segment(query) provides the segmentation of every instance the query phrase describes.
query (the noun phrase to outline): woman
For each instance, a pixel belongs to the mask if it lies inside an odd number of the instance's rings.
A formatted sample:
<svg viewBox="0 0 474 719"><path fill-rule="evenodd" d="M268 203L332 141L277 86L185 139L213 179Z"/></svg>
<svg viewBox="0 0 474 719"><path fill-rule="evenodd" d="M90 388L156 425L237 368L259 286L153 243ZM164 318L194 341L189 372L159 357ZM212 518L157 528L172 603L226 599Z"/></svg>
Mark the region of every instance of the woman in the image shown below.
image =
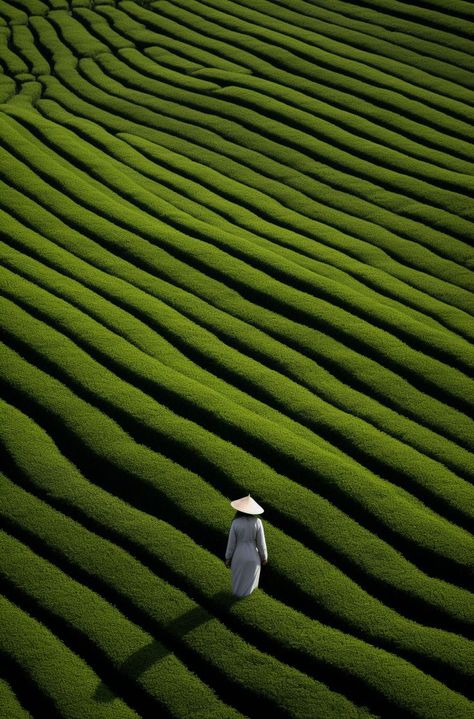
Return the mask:
<svg viewBox="0 0 474 719"><path fill-rule="evenodd" d="M254 589L258 587L261 565L267 565L268 556L262 520L255 515L263 513L263 508L249 496L235 500L230 503L237 513L230 527L225 557L225 565L232 568L232 593L239 597L250 595Z"/></svg>

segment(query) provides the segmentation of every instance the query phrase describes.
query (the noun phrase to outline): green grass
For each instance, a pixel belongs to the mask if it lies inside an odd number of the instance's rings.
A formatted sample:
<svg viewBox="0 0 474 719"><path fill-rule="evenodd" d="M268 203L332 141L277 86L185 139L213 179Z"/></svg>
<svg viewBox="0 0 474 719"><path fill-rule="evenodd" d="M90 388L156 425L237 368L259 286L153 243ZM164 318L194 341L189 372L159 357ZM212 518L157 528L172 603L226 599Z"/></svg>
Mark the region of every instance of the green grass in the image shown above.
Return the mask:
<svg viewBox="0 0 474 719"><path fill-rule="evenodd" d="M272 250L278 251L277 240L288 254L288 248L294 248L290 258L306 267L368 293L372 289L363 282L368 277L366 265L345 258L343 254L322 245L313 230L310 240L287 228L277 229L275 225L255 215L266 201L269 214L279 212L281 206L249 191L245 186L174 153L132 136L124 136L128 143L134 143L141 152L150 154L151 159L167 163L165 168L147 159L120 140L115 139L96 125L75 118L70 114L59 111L59 107L46 102L42 106L59 122L66 125L73 123L74 129L86 135L88 143L99 145L104 149L110 166L112 154L120 163L119 167L136 182L193 215L235 231L235 225L239 226L239 234L244 233L255 242L262 242L262 236L272 240ZM376 271L370 277L377 282L378 293L371 293L371 297L428 322L432 312L444 323L453 322L456 312L416 292L405 293L410 289L401 283L388 284L383 274ZM24 123L42 133L50 146L60 143L61 155L77 145L77 138L74 134L64 137L64 141L58 136L57 125L51 125L13 106L10 111ZM471 337L470 323L460 314L454 329ZM302 216L297 227L301 232L311 233L311 222L302 223ZM405 302L397 302L386 296L382 298L380 292L400 297ZM411 310L410 304L419 305L421 315ZM362 282L353 279L352 274L359 271ZM150 175L159 182L146 182ZM191 174L190 180L182 173ZM324 262L316 260L323 255ZM250 210L242 206L243 200ZM344 272L338 271L335 264ZM226 221L229 216L232 222Z"/></svg>
<svg viewBox="0 0 474 719"><path fill-rule="evenodd" d="M172 0L0 0L0 660L0 704L9 717L62 716L252 717L267 712L278 719L358 717L424 719L473 718L473 436L473 154L472 6L463 0L428 0L418 5L401 0ZM250 492L263 505L269 556L258 590L245 600L233 601L223 555L231 514L229 500Z"/></svg>
<svg viewBox="0 0 474 719"><path fill-rule="evenodd" d="M74 394L57 380L34 368L5 346L3 350L3 377L40 410L41 414L56 415L74 433L79 445L75 451L76 458L86 450L93 451L100 467L110 453L107 448L111 446L120 447L120 458L116 450L113 459L113 476L132 477L140 483L142 502L165 501L174 513L182 510L187 516L187 521L200 522L196 527L198 542L205 542L206 531L211 536L223 532L224 521L212 517L210 510L195 508L198 496L210 507L221 504L223 498L208 482L202 481L196 473L141 444L134 446L132 439L117 424L103 415L104 429L101 437L94 437L93 427L102 413ZM384 611L384 604L374 602L353 583L349 583L343 573L331 570L331 565L311 555L279 530L275 556L276 569L306 594L315 596L317 603L327 605L334 614L336 601L344 618L361 628L365 635L378 635L379 640L391 641L387 633L387 621L399 623L400 619L396 613ZM407 563L388 546L374 539L370 557L370 535L357 530L355 523L351 528L353 534L352 543L359 537L360 552L353 554L353 561L370 574L371 555L374 561L385 553L389 566L377 567L383 581L391 583L395 592L395 577L404 576L404 590L410 587L407 599L423 599L426 606L448 615L467 630L471 620L468 594L446 583L428 578ZM428 651L449 664L458 663L459 657L449 649L450 639L436 641L434 634ZM404 621L406 633L396 640L405 651L419 651L420 630L412 626L410 630ZM314 586L311 577L323 571L332 573L333 586ZM346 537L333 534L333 543L342 555L348 552ZM315 496L310 503L306 518L303 513L299 521L310 523L318 501ZM378 622L374 623L376 615L358 611L356 603L378 608ZM276 499L286 500L284 484L280 481L280 486L273 488ZM313 532L331 536L331 525L320 527L316 523ZM307 502L311 497L295 484L294 492ZM329 517L331 506L327 501L324 506ZM302 567L299 575L291 568L297 565ZM291 517L291 506L286 513L286 523ZM179 459L182 463L185 456L181 448ZM169 454L170 444L164 448ZM172 481L166 482L166 477L172 477ZM128 397L134 397L130 389ZM52 396L57 398L53 406ZM111 472L109 467L101 471ZM99 474L99 482L105 479Z"/></svg>
<svg viewBox="0 0 474 719"><path fill-rule="evenodd" d="M14 691L5 679L0 678L0 703L5 714L13 719L29 719L31 715L20 703Z"/></svg>
<svg viewBox="0 0 474 719"><path fill-rule="evenodd" d="M3 657L13 666L20 667L41 697L41 706L65 716L82 717L88 712L97 717L121 717L131 719L140 716L112 692L109 688L81 657L72 651L52 632L42 623L4 596L0 594L0 608L2 620L2 631L0 637L0 646ZM101 689L100 700L93 698L99 684Z"/></svg>
<svg viewBox="0 0 474 719"><path fill-rule="evenodd" d="M274 303L268 284L283 289L283 283L249 267L249 287L256 295L254 303L242 298L242 293L227 287L221 270L224 261L228 273L238 281L242 260L230 257L217 247L185 235L178 246L173 240L179 230L148 215L142 223L143 238L139 238L132 216L137 214L135 208L122 208L110 197L95 190L93 196L89 192L90 184L77 179L74 184L74 194L88 195L87 203L97 204L97 212L109 216L108 220L82 206L84 210L78 218L76 203L52 188L26 167L9 157L5 165L14 184L28 195L33 195L44 202L49 210L63 217L66 222L104 240L105 231L109 242L123 237L125 253L138 255L141 266L150 267L218 306L243 319L263 328L292 346L317 359L323 353L324 362L337 362L345 374L353 374L357 386L364 383L369 392L379 394L382 386L390 404L428 423L457 438L465 428L463 443L472 446L472 423L460 412L445 405L433 396L429 398L388 367L393 366L437 395L441 391L443 378L450 382L444 389L448 400L464 409L472 406L471 384L465 375L434 359L423 355L391 335L381 332L373 338L361 321L357 346L370 337L371 350L379 350L372 359L364 353L355 352L344 340L348 332L348 322L356 322L356 318L344 317L345 326L333 321L330 312L326 324L314 313L314 326L303 325L290 318L293 311L306 319L304 309L296 306L296 296L308 306L310 295L288 287L288 301ZM182 271L170 252L183 258L183 245L187 245L192 265L181 263ZM125 229L110 222L115 211L125 213ZM328 325L329 335L317 328L316 322ZM56 167L58 174L71 178L64 168ZM389 354L390 348L403 350L403 354ZM322 312L330 311L321 300L320 305ZM216 279L207 281L206 269ZM416 365L424 369L415 378ZM407 369L402 363L402 357L412 366ZM370 375L367 379L366 364L370 362ZM42 158L35 153L34 162L39 163ZM187 280L183 284L183 271Z"/></svg>
<svg viewBox="0 0 474 719"><path fill-rule="evenodd" d="M217 701L205 686L201 685L180 666L168 648L155 639L157 634L186 656L188 662L198 673L216 677L224 694L229 683L236 693L245 691L277 714L292 712L304 718L307 705L313 702L315 716L372 716L367 712L360 712L343 697L331 692L322 684L260 652L227 629L225 625L181 592L164 581L114 544L100 538L36 500L22 493L18 515L9 500L9 488L12 504L19 489L3 487L4 503L2 509L7 511L8 522L21 531L32 533L31 541L38 541L43 551L54 551L57 562L65 561L71 574L67 574L4 536L2 542L6 549L0 568L4 580L45 612L52 620L68 626L74 635L86 635L93 653L131 680L135 680L159 705L163 703L171 714L201 717L236 717L241 715ZM110 601L152 628L153 634L146 634L110 605ZM83 576L111 598L108 603L77 580L73 582L71 575ZM140 672L140 660L145 659L145 673ZM41 527L39 537L34 527Z"/></svg>
<svg viewBox="0 0 474 719"><path fill-rule="evenodd" d="M168 647L124 616L116 607L33 551L7 533L2 531L2 545L5 549L0 569L4 583L29 606L33 607L31 611L40 615L45 623L66 636L72 650L87 657L103 671L103 664L108 665L110 674L119 694L126 697L130 695L132 705L134 694L143 694L142 704L137 707L139 711L163 711L170 714L183 714L188 709L190 716L203 717L240 717L239 713L224 705L197 676L178 660ZM170 622L176 629L184 627L187 619L193 626L195 622L206 626L206 618L194 616L192 608L173 602L177 617ZM33 511L32 517L38 522L45 521L54 532L54 512L44 517ZM70 542L74 537L73 528L69 524L64 535ZM3 498L8 502L8 491L5 484L2 489ZM24 525L15 523L15 528L20 527L25 531ZM163 635L161 629L155 628L156 634ZM120 582L115 565L116 583ZM96 694L104 691L105 687L99 687ZM100 556L95 549L96 559ZM143 587L143 578L139 585ZM183 610L183 619L179 614Z"/></svg>
<svg viewBox="0 0 474 719"><path fill-rule="evenodd" d="M11 406L3 402L2 409L8 421L2 434L2 441L27 486L67 514L78 517L98 533L126 547L145 562L173 580L229 621L235 620L240 630L260 631L266 642L271 642L276 653L290 651L310 673L321 672L325 663L337 667L344 656L344 667L350 677L359 677L390 704L404 701L417 715L424 712L425 697L420 697L420 688L425 686L426 675L419 673L408 663L403 662L382 651L314 621L276 601L264 593L259 593L257 607L253 602L229 603L226 590L227 580L221 560L190 540L184 533L178 531L170 524L135 509L85 480L73 465L60 454L46 433ZM385 681L387 671L394 672L406 691L399 692ZM428 679L427 691L440 695L441 687L436 688ZM25 452L24 444L18 440L19 436L27 437L30 453ZM204 581L200 567L206 567L206 574L213 581ZM273 619L276 615L279 620L276 627Z"/></svg>
<svg viewBox="0 0 474 719"><path fill-rule="evenodd" d="M101 108L94 107L56 82L54 78L44 78L48 96L58 100L79 115L89 117L117 132L123 132L128 125L118 113L127 113L135 135L142 136L168 148L182 152L193 159L204 160L214 168L232 175L253 189L265 188L265 192L271 194L282 203L286 215L288 202L301 214L305 214L318 221L316 228L327 243L378 267L389 268L390 272L443 301L468 311L472 305L472 296L466 291L410 267L393 263L385 251L379 254L378 249L391 248L387 241L381 248L372 246L368 248L356 240L361 236L367 236L371 226L351 215L347 215L338 208L334 209L321 203L321 197L328 201L342 196L327 188L317 187L312 191L314 181L304 177L304 191L302 182L298 182L298 190L291 188L292 178L288 177L288 184L284 189L278 179L274 180L267 172L264 180L257 170L262 165L263 159L259 158L254 170L201 145L198 149L191 143L180 137L154 129L151 116L145 128L134 121L136 113L132 105L128 106L105 93L101 95ZM370 232L369 237L372 242L379 243L384 233L379 229L375 234ZM76 85L83 90L88 90L81 77L76 77ZM246 155L247 164L254 157L247 150ZM409 263L416 259L416 249L413 258L411 251L408 257ZM75 72L69 64L67 72ZM148 112L143 109L142 114L148 118ZM96 89L92 94L96 96L100 93ZM102 110L102 105L112 112ZM406 252L402 260L407 261ZM269 166L268 158L264 164ZM327 230L321 220L328 226Z"/></svg>
<svg viewBox="0 0 474 719"><path fill-rule="evenodd" d="M257 476L277 487L282 479L248 453L241 452L234 445L256 444L267 457L280 455L282 464L299 467L301 472L319 476L328 496L338 499L339 493L347 494L349 499L361 505L365 514L374 514L384 526L398 532L412 543L424 546L436 553L436 562L445 558L455 562L463 572L472 572L473 545L469 533L455 530L451 524L432 514L424 525L426 509L413 506L408 495L402 500L397 491L387 486L384 497L380 481L371 480L369 474L323 451L313 459L314 446L287 436L276 427L249 413L244 413L238 407L222 409L221 396L202 392L199 385L155 362L84 316L31 286L15 285L15 278L10 275L5 282L8 294L22 303L26 300L29 310L38 312L54 325L66 330L77 341L117 375L128 379L123 383L107 372L85 352L45 326L34 322L28 328L29 316L19 312L16 321L14 307L5 305L5 331L35 351L41 347L50 346L44 361L54 362L60 372L65 370L71 381L76 380L86 392L106 402L112 414L131 413L135 420L163 438L167 443L174 442L193 455L205 454L217 472L244 486L246 476ZM220 444L216 433L211 436L183 420L180 424L174 414L168 413L162 402L180 414L188 415L207 424L214 433L219 425L224 438L235 437L232 445ZM472 486L466 483L456 498L459 506L472 502ZM358 480L358 493L354 496L349 478ZM98 384L90 387L87 378L93 374ZM407 518L405 526L394 519L392 515ZM150 395L161 402L158 406L152 403ZM383 506L398 509L394 514ZM135 391L135 384L147 393ZM214 454L211 444L218 444ZM305 502L313 503L309 496Z"/></svg>

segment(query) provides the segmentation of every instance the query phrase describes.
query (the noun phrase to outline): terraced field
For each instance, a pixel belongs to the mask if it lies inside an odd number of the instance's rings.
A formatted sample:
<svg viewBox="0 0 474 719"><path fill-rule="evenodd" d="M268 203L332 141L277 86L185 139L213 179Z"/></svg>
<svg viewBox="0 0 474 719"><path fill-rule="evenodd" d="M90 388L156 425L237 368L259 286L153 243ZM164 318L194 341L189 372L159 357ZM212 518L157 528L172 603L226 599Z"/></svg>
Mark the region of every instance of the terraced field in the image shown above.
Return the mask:
<svg viewBox="0 0 474 719"><path fill-rule="evenodd" d="M462 0L145 0L0 0L0 718L135 719L139 717L222 719L268 715L275 719L474 719L474 472L473 451L474 225L474 4ZM269 557L257 591L242 600L233 599L223 559L232 512L228 501L249 493L262 505Z"/></svg>

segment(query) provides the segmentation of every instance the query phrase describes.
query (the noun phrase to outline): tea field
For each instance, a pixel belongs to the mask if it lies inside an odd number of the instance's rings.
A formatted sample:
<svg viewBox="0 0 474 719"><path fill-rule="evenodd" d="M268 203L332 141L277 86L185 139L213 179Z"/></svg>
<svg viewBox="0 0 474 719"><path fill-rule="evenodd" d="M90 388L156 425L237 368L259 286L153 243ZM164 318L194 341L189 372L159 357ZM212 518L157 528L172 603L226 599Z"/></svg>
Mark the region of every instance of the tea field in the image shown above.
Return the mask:
<svg viewBox="0 0 474 719"><path fill-rule="evenodd" d="M257 719L474 719L474 249L474 3L458 0L0 0L0 718L89 719ZM223 559L233 511L229 502L250 493L262 505L269 560L252 595L236 600Z"/></svg>

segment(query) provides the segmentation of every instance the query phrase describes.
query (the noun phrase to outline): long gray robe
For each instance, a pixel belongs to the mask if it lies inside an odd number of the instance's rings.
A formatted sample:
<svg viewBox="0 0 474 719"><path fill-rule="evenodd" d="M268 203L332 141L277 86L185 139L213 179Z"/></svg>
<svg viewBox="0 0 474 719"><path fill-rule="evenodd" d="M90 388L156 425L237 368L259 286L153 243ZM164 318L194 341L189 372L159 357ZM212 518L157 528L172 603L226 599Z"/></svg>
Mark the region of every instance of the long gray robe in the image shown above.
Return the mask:
<svg viewBox="0 0 474 719"><path fill-rule="evenodd" d="M249 515L236 518L232 522L229 533L225 556L226 560L231 560L232 582L232 594L240 597L249 595L258 586L262 560L268 560L268 555L262 521L257 516Z"/></svg>

